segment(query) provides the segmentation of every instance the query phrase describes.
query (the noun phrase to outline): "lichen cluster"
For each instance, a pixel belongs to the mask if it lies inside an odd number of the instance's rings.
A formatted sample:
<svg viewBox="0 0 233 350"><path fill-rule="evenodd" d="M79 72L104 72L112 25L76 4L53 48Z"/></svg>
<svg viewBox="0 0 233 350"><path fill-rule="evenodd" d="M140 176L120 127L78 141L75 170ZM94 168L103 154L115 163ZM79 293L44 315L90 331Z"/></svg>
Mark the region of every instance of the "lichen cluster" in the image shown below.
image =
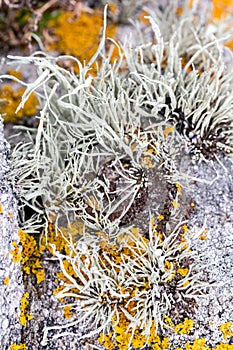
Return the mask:
<svg viewBox="0 0 233 350"><path fill-rule="evenodd" d="M21 101L23 95L26 89L23 87L13 86L9 84L2 84L0 88L0 115L2 116L5 123L16 123L24 117L29 117L35 115L38 111L39 107L39 103L34 93L31 94L28 99L23 108L16 112L17 108ZM22 79L20 72L15 72L10 69L9 75L18 79Z"/></svg>
<svg viewBox="0 0 233 350"><path fill-rule="evenodd" d="M49 26L56 38L48 46L48 50L57 50L61 54L65 54L74 56L78 58L82 64L89 61L95 53L98 47L99 40L103 23L103 14L101 10L97 9L87 12L83 11L80 15L76 16L71 12L62 12L56 19L49 21ZM106 34L109 37L114 38L116 31L116 24L112 23L109 23ZM77 73L80 70L73 60L69 61L70 66L74 68ZM96 72L96 67L94 66L92 71Z"/></svg>
<svg viewBox="0 0 233 350"><path fill-rule="evenodd" d="M92 326L92 331L79 338L96 337L106 349L131 349L150 345L152 349L168 349L169 341L166 332L175 332L179 335L189 333L194 326L191 316L207 286L202 280L202 258L190 248L195 237L206 240L208 229L195 234L190 232L182 216L182 180L188 180L188 175L179 172L179 158L190 154L200 160L216 156L222 151L231 155L233 148L232 93L232 52L225 46L230 36L222 37L221 31L208 23L210 19L198 12L197 2L191 7L189 1L185 1L181 9L178 0L167 6L154 6L154 12L149 8L144 9L149 16L143 25L137 24L138 40L135 45L113 42L117 53L117 60L106 45L106 6L104 15L103 34L96 49L96 31L94 41L74 42L82 46L82 54L69 45L70 38L67 32L63 36L64 26L69 27L70 14L64 14L56 20L59 26L53 30L60 36L60 49L69 55L52 57L43 52L35 53L31 57L15 58L19 64L33 63L38 71L38 78L32 83L28 83L16 112L26 104L35 92L42 105L37 128L28 130L24 141L12 150L12 162L15 182L19 197L21 224L24 230L19 231L22 249L13 241L11 253L14 261L21 261L25 273L35 273L38 284L45 278L39 255L45 248L59 261L61 270L56 276L60 283L54 294L63 304L66 318L72 317L72 322L61 326L46 326L42 345L47 345L49 332L59 329L54 339L71 333L67 330L71 325ZM198 339L186 345L186 350L209 349L205 339ZM78 30L90 20L86 13L72 23ZM228 323L219 327L225 340L233 333ZM36 240L28 234L40 233L43 231L39 251ZM68 59L77 68L75 73L64 68ZM219 343L215 349L231 349ZM28 305L24 295L23 305L26 312ZM27 221L29 208L32 213ZM101 22L98 16L98 28Z"/></svg>
<svg viewBox="0 0 233 350"><path fill-rule="evenodd" d="M21 229L20 228L18 233L19 237L19 244L15 241L11 242L12 248L10 251L10 253L14 262L20 262L22 266L22 270L27 274L34 274L36 278L38 284L43 281L45 277L44 272L40 258L41 252L39 246L34 237L28 234Z"/></svg>

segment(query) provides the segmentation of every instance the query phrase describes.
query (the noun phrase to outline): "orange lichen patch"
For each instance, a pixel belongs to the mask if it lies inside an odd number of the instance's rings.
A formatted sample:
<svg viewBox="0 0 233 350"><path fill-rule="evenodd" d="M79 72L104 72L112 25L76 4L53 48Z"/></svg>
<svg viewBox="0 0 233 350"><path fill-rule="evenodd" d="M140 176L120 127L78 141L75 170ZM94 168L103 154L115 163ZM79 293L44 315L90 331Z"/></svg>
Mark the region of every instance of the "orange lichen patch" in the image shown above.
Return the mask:
<svg viewBox="0 0 233 350"><path fill-rule="evenodd" d="M83 234L83 232L88 232L88 228L84 225L84 223L78 220L75 222L71 222L66 226L68 227L59 227L59 229L56 229L54 224L52 223L48 224L48 229L46 235L43 236L40 243L40 250L41 252L46 249L48 249L50 253L54 256L54 252L53 249L50 244L52 243L55 247L56 251L60 252L64 251L65 254L68 255L70 254L70 247L77 238L78 236Z"/></svg>
<svg viewBox="0 0 233 350"><path fill-rule="evenodd" d="M189 229L187 225L185 223L182 227L183 232L186 233L190 230Z"/></svg>
<svg viewBox="0 0 233 350"><path fill-rule="evenodd" d="M233 15L233 4L232 0L213 0L212 3L212 8L213 8L212 12L212 16L213 20L219 21L223 19L228 15ZM231 49L233 49L233 40L228 41L225 45Z"/></svg>
<svg viewBox="0 0 233 350"><path fill-rule="evenodd" d="M21 343L17 345L15 342L14 345L13 343L10 347L10 350L27 350L27 348L26 344L23 344Z"/></svg>
<svg viewBox="0 0 233 350"><path fill-rule="evenodd" d="M64 317L67 319L71 318L73 315L72 311L70 310L72 310L72 306L67 305L65 306L64 307Z"/></svg>
<svg viewBox="0 0 233 350"><path fill-rule="evenodd" d="M49 26L52 28L54 33L57 37L57 41L54 43L49 45L48 50L57 50L63 54L68 54L77 57L82 63L86 62L87 64L96 52L100 41L101 35L101 31L103 27L103 15L102 11L98 10L93 10L93 12L91 13L82 12L80 16L77 19L72 12L63 12L59 17L54 20L50 20ZM110 23L107 28L106 37L114 37L116 30L116 25ZM74 68L77 73L78 67L76 65Z"/></svg>
<svg viewBox="0 0 233 350"><path fill-rule="evenodd" d="M232 0L213 0L212 3L213 10L212 11L212 17L216 19L221 19L229 14L233 14L233 5Z"/></svg>
<svg viewBox="0 0 233 350"><path fill-rule="evenodd" d="M14 249L10 250L9 252L12 256L13 263L14 262L20 262L22 258L21 248L19 247L17 242L15 241L14 240L11 244Z"/></svg>
<svg viewBox="0 0 233 350"><path fill-rule="evenodd" d="M11 220L13 216L12 212L8 212L8 216L9 216Z"/></svg>
<svg viewBox="0 0 233 350"><path fill-rule="evenodd" d="M9 277L5 277L3 281L4 286L5 285L8 285L10 280L10 278Z"/></svg>
<svg viewBox="0 0 233 350"><path fill-rule="evenodd" d="M174 208L179 208L180 207L180 203L179 203L176 201L172 201L172 203L170 204L172 204Z"/></svg>
<svg viewBox="0 0 233 350"><path fill-rule="evenodd" d="M18 71L12 70L11 69L7 71L7 75L8 74L15 77L16 78L20 80L22 80L22 75L21 71Z"/></svg>
<svg viewBox="0 0 233 350"><path fill-rule="evenodd" d="M40 260L40 257L41 253L38 245L34 237L28 234L21 229L19 229L18 236L19 234L20 241L22 245L21 259L20 259L22 266L23 271L27 274L33 274L36 276L37 282L38 284L42 282L45 278L44 270L42 264Z"/></svg>
<svg viewBox="0 0 233 350"><path fill-rule="evenodd" d="M129 322L124 313L122 311L119 316L119 320L116 319L116 316L114 316L112 321L113 325L113 332L109 332L109 334L100 334L98 340L100 344L104 346L108 350L112 350L116 348L120 350L125 350L129 349L131 345L136 349L141 348L146 345L151 345L151 349L157 350L168 349L169 347L169 339L161 337L157 335L157 329L155 325L156 324L152 324L149 335L146 335L137 327L134 332L129 328Z"/></svg>
<svg viewBox="0 0 233 350"><path fill-rule="evenodd" d="M139 15L138 18L139 21L145 23L145 24L149 24L150 22L148 18L149 14L147 11L143 10L142 10Z"/></svg>
<svg viewBox="0 0 233 350"><path fill-rule="evenodd" d="M178 183L175 184L178 194L180 194L181 196L182 192L182 188L180 184Z"/></svg>
<svg viewBox="0 0 233 350"><path fill-rule="evenodd" d="M20 103L25 90L23 87L17 89L13 89L11 85L3 84L0 89L0 114L2 114L5 123L15 123L20 119L26 116L28 117L33 115L37 113L39 107L39 103L34 93L32 93L26 102L23 108L16 113L15 112L17 108Z"/></svg>
<svg viewBox="0 0 233 350"><path fill-rule="evenodd" d="M202 338L194 340L193 345L190 344L190 342L186 343L186 350L211 350L210 347L209 347L204 344L206 344L206 340L205 338Z"/></svg>
<svg viewBox="0 0 233 350"><path fill-rule="evenodd" d="M193 320L186 318L185 319L183 323L180 323L175 326L174 331L180 334L185 334L189 333L191 329L192 329L194 324Z"/></svg>
<svg viewBox="0 0 233 350"><path fill-rule="evenodd" d="M205 229L199 237L199 239L204 240L208 239L207 238L206 234L210 231L207 229Z"/></svg>
<svg viewBox="0 0 233 350"><path fill-rule="evenodd" d="M4 206L0 205L0 213L4 212L3 211L3 207Z"/></svg>
<svg viewBox="0 0 233 350"><path fill-rule="evenodd" d="M219 329L223 334L224 341L225 340L233 336L232 323L233 322L227 322L224 324L220 325Z"/></svg>
<svg viewBox="0 0 233 350"><path fill-rule="evenodd" d="M28 297L29 299L29 293L27 292L22 296L21 300L20 311L21 309L20 316L20 323L24 326L26 326L27 320L31 320L33 318L32 314L31 316L28 309L29 307L29 302Z"/></svg>
<svg viewBox="0 0 233 350"><path fill-rule="evenodd" d="M231 344L226 344L220 343L222 344L217 345L215 350L233 350L233 344L229 345Z"/></svg>
<svg viewBox="0 0 233 350"><path fill-rule="evenodd" d="M172 126L167 126L163 131L163 132L165 139L167 139L169 134L170 134L174 131L174 127Z"/></svg>
<svg viewBox="0 0 233 350"><path fill-rule="evenodd" d="M165 315L163 315L163 318L166 325L164 325L164 328L167 328L166 324L167 325L171 328L173 328L175 326L172 320L169 316Z"/></svg>
<svg viewBox="0 0 233 350"><path fill-rule="evenodd" d="M31 236L26 233L20 228L18 232L19 237L21 246L20 247L16 241L13 241L11 244L14 249L9 251L12 256L12 260L15 262L21 262L23 271L27 274L31 273L35 275L37 280L38 284L43 281L45 277L43 267L40 261L40 252L36 240Z"/></svg>
<svg viewBox="0 0 233 350"><path fill-rule="evenodd" d="M177 274L178 272L181 276L185 277L188 273L189 269L188 271L188 268L178 268L177 270Z"/></svg>
<svg viewBox="0 0 233 350"><path fill-rule="evenodd" d="M148 154L148 151L144 151L144 155L142 159L141 160L141 165L147 169L149 169L147 170L155 168L155 164L152 162L151 157L151 156L146 154Z"/></svg>

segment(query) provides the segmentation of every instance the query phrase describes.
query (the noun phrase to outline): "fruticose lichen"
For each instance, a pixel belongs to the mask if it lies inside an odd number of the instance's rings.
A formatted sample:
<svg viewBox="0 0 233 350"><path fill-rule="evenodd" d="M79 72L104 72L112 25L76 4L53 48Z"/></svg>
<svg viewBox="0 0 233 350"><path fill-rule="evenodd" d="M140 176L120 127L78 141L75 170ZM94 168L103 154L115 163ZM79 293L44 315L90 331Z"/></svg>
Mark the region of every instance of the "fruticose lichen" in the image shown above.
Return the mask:
<svg viewBox="0 0 233 350"><path fill-rule="evenodd" d="M201 258L190 248L194 239L205 235L206 231L194 234L189 232L181 214L182 180L189 177L179 172L179 158L190 152L198 159L215 158L220 151L231 154L233 150L232 88L232 52L223 45L229 40L229 36L221 37L221 32L209 25L208 19L197 12L197 1L192 8L187 0L179 11L178 1L174 1L167 8L155 5L154 12L148 6L149 24L142 31L137 24L139 40L135 46L112 41L113 47L119 51L117 60L111 60L111 50L105 56L106 10L102 37L97 52L84 65L78 58L67 55L52 57L43 52L38 52L29 57L13 57L18 64L34 64L38 71L38 79L27 85L17 112L23 107L32 93L36 93L42 107L38 118L38 128L27 130L24 141L12 150L13 175L19 198L21 226L28 233L44 233L41 242L60 263L61 273L57 276L62 283L55 292L57 298L65 299L65 306L78 318L67 325L46 327L42 344L47 344L49 330L59 330L54 339L71 333L65 328L78 324L84 326L92 324L92 332L81 337L83 339L101 334L99 340L104 345L109 343L109 338L124 349L142 347L149 343L153 349L168 348L167 329L172 329L179 334L190 331L193 323L185 305L189 301L190 312L194 312L201 294L205 292L208 285L202 281ZM167 197L156 203L148 199L151 192L162 191L152 180L155 174L167 190ZM186 349L208 349L205 339L198 339L192 345L187 344ZM71 59L78 68L78 74L65 69L61 63ZM135 224L141 212L144 223L140 228ZM18 259L17 245L13 242L13 258ZM96 75L91 74L96 63ZM28 219L29 208L33 213ZM67 244L60 243L63 238Z"/></svg>

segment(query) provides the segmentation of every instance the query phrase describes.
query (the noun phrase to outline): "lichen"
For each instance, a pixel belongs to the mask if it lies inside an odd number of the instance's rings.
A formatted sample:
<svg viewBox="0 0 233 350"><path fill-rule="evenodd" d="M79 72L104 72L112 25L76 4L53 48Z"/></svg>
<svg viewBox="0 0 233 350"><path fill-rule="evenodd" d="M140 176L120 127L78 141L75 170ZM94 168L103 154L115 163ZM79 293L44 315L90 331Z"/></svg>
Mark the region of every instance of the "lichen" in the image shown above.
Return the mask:
<svg viewBox="0 0 233 350"><path fill-rule="evenodd" d="M33 317L34 316L30 315L29 308L29 302L28 297L29 299L29 294L30 293L26 292L25 293L22 297L20 301L20 310L21 310L19 318L20 322L23 326L26 326L28 320L29 322Z"/></svg>
<svg viewBox="0 0 233 350"><path fill-rule="evenodd" d="M10 278L7 276L6 276L3 281L4 286L5 285L8 285L10 281Z"/></svg>
<svg viewBox="0 0 233 350"><path fill-rule="evenodd" d="M227 322L223 324L222 323L219 327L220 332L221 331L223 335L223 339L226 340L231 337L233 337L233 335L232 322Z"/></svg>
<svg viewBox="0 0 233 350"><path fill-rule="evenodd" d="M23 95L26 89L22 87L18 88L15 88L8 84L3 84L0 88L0 113L3 118L5 123L14 123L18 122L21 118L26 117L34 116L37 112L39 107L39 103L37 97L32 93L25 104L24 108L20 109L16 114L16 110L21 101Z"/></svg>
<svg viewBox="0 0 233 350"><path fill-rule="evenodd" d="M49 25L57 39L54 39L54 42L48 46L48 50L57 50L61 54L65 54L74 56L79 59L82 64L87 64L96 52L100 41L101 31L103 24L102 11L96 9L89 12L83 12L76 18L72 12L62 12L56 19L49 22ZM112 23L108 23L106 36L113 38L116 32L116 25ZM75 63L73 67L77 73L79 72L79 68ZM96 65L91 68L95 73L96 69ZM71 67L72 65L72 61L70 61Z"/></svg>
<svg viewBox="0 0 233 350"><path fill-rule="evenodd" d="M22 270L27 274L34 274L36 278L38 284L42 282L45 278L44 270L41 261L41 251L38 244L33 236L29 235L20 228L18 232L20 242L20 246L15 240L11 244L14 249L10 250L10 254L12 255L12 260L15 262L21 262Z"/></svg>
<svg viewBox="0 0 233 350"><path fill-rule="evenodd" d="M10 350L27 350L27 348L26 344L21 343L19 344L13 343L15 344L13 344L10 346Z"/></svg>

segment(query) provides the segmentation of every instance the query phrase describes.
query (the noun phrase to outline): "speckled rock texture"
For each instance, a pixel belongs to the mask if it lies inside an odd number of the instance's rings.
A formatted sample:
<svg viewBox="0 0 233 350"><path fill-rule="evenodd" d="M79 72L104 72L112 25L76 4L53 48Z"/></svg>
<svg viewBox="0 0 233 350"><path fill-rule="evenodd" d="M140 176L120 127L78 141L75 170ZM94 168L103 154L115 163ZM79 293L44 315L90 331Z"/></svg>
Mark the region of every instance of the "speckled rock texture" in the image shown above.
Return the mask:
<svg viewBox="0 0 233 350"><path fill-rule="evenodd" d="M0 349L3 350L8 349L11 344L19 342L21 335L21 329L22 327L19 322L20 306L20 300L24 292L24 287L22 281L21 263L13 262L12 259L12 255L8 253L12 249L11 244L12 241L18 241L17 206L13 189L8 176L10 164L9 163L9 146L4 138L2 121L0 118Z"/></svg>
<svg viewBox="0 0 233 350"><path fill-rule="evenodd" d="M203 263L202 272L204 278L211 286L201 300L198 308L194 317L194 327L189 335L180 335L174 334L169 337L174 348L182 346L188 341L192 341L199 338L205 338L208 345L214 347L221 342L227 344L233 344L233 337L224 340L222 334L219 330L220 325L233 320L232 285L233 287L233 183L232 179L233 169L233 163L226 157L220 156L221 160L209 161L194 165L186 163L182 172L199 179L196 181L190 181L185 190L195 204L195 209L189 220L188 224L193 231L198 232L203 225L208 231L206 235L206 240L195 240L193 247L202 258Z"/></svg>

